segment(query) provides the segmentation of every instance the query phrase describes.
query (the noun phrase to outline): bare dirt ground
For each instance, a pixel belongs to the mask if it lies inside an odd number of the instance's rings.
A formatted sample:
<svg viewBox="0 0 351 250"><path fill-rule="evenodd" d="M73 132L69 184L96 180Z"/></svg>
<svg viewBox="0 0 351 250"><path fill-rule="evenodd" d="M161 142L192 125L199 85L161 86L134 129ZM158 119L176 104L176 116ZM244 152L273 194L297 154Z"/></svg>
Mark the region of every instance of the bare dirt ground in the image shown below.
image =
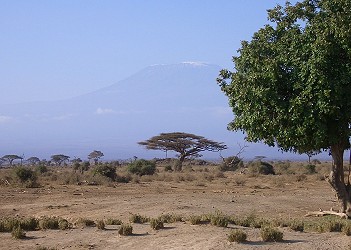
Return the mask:
<svg viewBox="0 0 351 250"><path fill-rule="evenodd" d="M183 215L199 215L207 213L212 213L218 210L228 215L236 215L243 216L253 213L260 217L267 218L301 218L307 213L321 208L326 209L337 206L333 192L325 181L309 180L298 182L284 182L281 176L261 177L251 177L243 184L238 184L237 175L230 173L226 177L205 183L191 182L170 182L158 181L121 184L117 183L112 186L45 185L39 188L26 188L0 187L0 217L11 216L60 216L71 221L81 217L95 220L107 218L118 218L127 223L132 212L151 217L156 217L162 214L171 213ZM350 249L351 238L341 233L317 233L295 232L287 228L280 228L284 233L284 242L276 243L264 243L260 238L259 229L242 228L248 235L248 242L243 244L229 243L227 236L231 229L239 227L230 224L226 229L209 225L191 225L187 222L165 224L165 229L154 231L149 224L133 224L133 236L118 236L118 226L107 226L107 230L99 230L95 227L75 228L68 230L44 230L27 232L26 240L17 240L12 238L10 233L0 233L0 249L38 249L42 247L57 249L217 249L323 249Z"/></svg>

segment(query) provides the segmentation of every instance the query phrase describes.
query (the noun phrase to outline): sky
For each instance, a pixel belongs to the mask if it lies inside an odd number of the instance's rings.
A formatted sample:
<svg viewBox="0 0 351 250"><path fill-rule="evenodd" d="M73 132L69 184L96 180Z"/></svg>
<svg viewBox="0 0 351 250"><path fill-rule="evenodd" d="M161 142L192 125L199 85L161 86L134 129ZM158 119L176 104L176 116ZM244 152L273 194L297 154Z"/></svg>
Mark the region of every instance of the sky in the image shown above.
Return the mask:
<svg viewBox="0 0 351 250"><path fill-rule="evenodd" d="M102 0L0 0L0 104L22 102L64 99L93 91L117 82L150 65L159 64L170 64L188 61L204 62L218 65L224 68L233 68L231 59L240 46L241 40L249 40L254 32L268 23L266 10L284 2L279 0L175 0Z"/></svg>

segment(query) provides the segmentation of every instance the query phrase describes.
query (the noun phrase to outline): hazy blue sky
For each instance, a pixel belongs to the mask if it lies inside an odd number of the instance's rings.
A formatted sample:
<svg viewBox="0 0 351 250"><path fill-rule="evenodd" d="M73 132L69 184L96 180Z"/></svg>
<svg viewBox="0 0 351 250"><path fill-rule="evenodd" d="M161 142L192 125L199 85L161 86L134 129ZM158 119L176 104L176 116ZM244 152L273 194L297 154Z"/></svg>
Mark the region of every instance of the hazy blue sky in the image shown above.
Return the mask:
<svg viewBox="0 0 351 250"><path fill-rule="evenodd" d="M277 3L284 4L283 0L161 0L100 0L0 0L0 104L24 101L58 99L79 95L114 83L151 64L168 64L186 61L200 61L231 68L231 57L240 46L240 41L250 39L251 35L267 22L266 9L274 7Z"/></svg>

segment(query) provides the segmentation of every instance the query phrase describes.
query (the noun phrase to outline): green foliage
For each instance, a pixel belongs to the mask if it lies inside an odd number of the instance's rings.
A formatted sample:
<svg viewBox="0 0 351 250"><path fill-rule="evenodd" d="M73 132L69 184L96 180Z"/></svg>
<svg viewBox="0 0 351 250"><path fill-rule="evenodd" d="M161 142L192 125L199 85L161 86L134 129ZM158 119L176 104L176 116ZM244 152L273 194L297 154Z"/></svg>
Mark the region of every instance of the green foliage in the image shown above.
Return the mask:
<svg viewBox="0 0 351 250"><path fill-rule="evenodd" d="M162 229L164 228L164 224L162 220L158 218L159 219L151 219L150 221L150 225L152 229L157 230Z"/></svg>
<svg viewBox="0 0 351 250"><path fill-rule="evenodd" d="M209 217L211 225L217 226L220 227L227 227L229 222L229 221L228 217L223 214L222 212L218 211L217 210L214 214L210 214Z"/></svg>
<svg viewBox="0 0 351 250"><path fill-rule="evenodd" d="M115 180L117 175L116 172L116 168L117 167L113 166L107 164L103 164L105 165L99 165L95 167L93 171L94 175L98 174L99 175L107 177L112 180Z"/></svg>
<svg viewBox="0 0 351 250"><path fill-rule="evenodd" d="M316 173L316 166L312 164L309 164L305 166L306 172L308 174L312 174Z"/></svg>
<svg viewBox="0 0 351 250"><path fill-rule="evenodd" d="M163 214L157 218L159 219L164 223L170 223L179 222L183 221L183 219L181 215L173 214Z"/></svg>
<svg viewBox="0 0 351 250"><path fill-rule="evenodd" d="M146 175L152 175L154 174L156 170L156 166L155 162L142 159L139 159L129 164L128 168L128 172L141 176Z"/></svg>
<svg viewBox="0 0 351 250"><path fill-rule="evenodd" d="M202 223L202 217L197 215L193 215L189 216L189 221L191 225L197 225Z"/></svg>
<svg viewBox="0 0 351 250"><path fill-rule="evenodd" d="M231 230L229 236L228 234L228 239L230 242L234 242L241 243L246 242L247 236L247 234L242 230L237 229L235 230Z"/></svg>
<svg viewBox="0 0 351 250"><path fill-rule="evenodd" d="M139 214L132 214L129 219L129 221L133 223L137 223L142 224L150 221L150 218L145 216L143 216Z"/></svg>
<svg viewBox="0 0 351 250"><path fill-rule="evenodd" d="M133 231L133 227L129 224L122 224L118 231L119 235L128 236L134 234L132 233Z"/></svg>
<svg viewBox="0 0 351 250"><path fill-rule="evenodd" d="M172 172L173 170L171 165L167 165L164 167L164 171L167 172Z"/></svg>
<svg viewBox="0 0 351 250"><path fill-rule="evenodd" d="M272 175L276 174L275 173L274 169L272 165L266 162L259 161L255 161L250 163L249 162L248 168L250 172L250 173L255 174Z"/></svg>
<svg viewBox="0 0 351 250"><path fill-rule="evenodd" d="M342 228L342 232L347 236L351 236L351 222L347 221L348 222L345 222Z"/></svg>
<svg viewBox="0 0 351 250"><path fill-rule="evenodd" d="M302 221L293 220L289 222L289 228L295 231L303 232L304 230L304 222Z"/></svg>
<svg viewBox="0 0 351 250"><path fill-rule="evenodd" d="M58 223L58 228L61 230L65 230L71 228L71 226L69 222L65 219L61 218L59 218Z"/></svg>
<svg viewBox="0 0 351 250"><path fill-rule="evenodd" d="M105 224L108 225L121 225L122 223L123 222L119 219L110 218L106 219Z"/></svg>
<svg viewBox="0 0 351 250"><path fill-rule="evenodd" d="M260 233L261 237L264 242L279 242L283 240L283 233L276 229L272 227L263 227L262 229L261 227Z"/></svg>
<svg viewBox="0 0 351 250"><path fill-rule="evenodd" d="M12 237L16 239L24 239L26 236L26 234L23 229L19 226L18 226L14 228L13 229L11 232Z"/></svg>
<svg viewBox="0 0 351 250"><path fill-rule="evenodd" d="M44 165L39 165L35 167L35 171L38 173L42 174L48 172L48 168Z"/></svg>
<svg viewBox="0 0 351 250"><path fill-rule="evenodd" d="M59 229L59 222L60 218L56 217L41 217L39 221L39 228L44 230L47 229Z"/></svg>
<svg viewBox="0 0 351 250"><path fill-rule="evenodd" d="M80 218L76 221L76 225L82 227L94 227L96 225L94 221L90 219L84 218Z"/></svg>
<svg viewBox="0 0 351 250"><path fill-rule="evenodd" d="M19 178L21 182L25 182L29 180L35 181L35 174L31 169L24 167L17 167L13 170L16 176L17 177Z"/></svg>

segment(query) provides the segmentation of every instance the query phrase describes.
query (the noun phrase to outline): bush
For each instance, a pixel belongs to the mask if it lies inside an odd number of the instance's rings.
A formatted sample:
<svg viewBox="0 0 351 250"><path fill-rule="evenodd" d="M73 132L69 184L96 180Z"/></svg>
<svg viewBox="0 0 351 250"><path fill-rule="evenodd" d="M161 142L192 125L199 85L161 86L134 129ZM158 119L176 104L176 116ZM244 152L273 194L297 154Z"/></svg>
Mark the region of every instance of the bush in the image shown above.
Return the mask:
<svg viewBox="0 0 351 250"><path fill-rule="evenodd" d="M150 219L148 217L140 215L141 214L132 214L130 218L129 217L129 221L133 223L137 223L142 224L150 221Z"/></svg>
<svg viewBox="0 0 351 250"><path fill-rule="evenodd" d="M191 225L197 225L202 223L202 217L200 216L195 215L191 215L189 218L189 221Z"/></svg>
<svg viewBox="0 0 351 250"><path fill-rule="evenodd" d="M224 159L222 163L220 164L219 169L221 171L234 171L241 167L243 167L243 163L241 159L239 157L235 156L230 156L232 157L224 158Z"/></svg>
<svg viewBox="0 0 351 250"><path fill-rule="evenodd" d="M42 174L48 172L48 168L44 165L40 165L36 167L35 170L36 172Z"/></svg>
<svg viewBox="0 0 351 250"><path fill-rule="evenodd" d="M13 229L11 233L12 237L16 239L23 239L27 236L26 235L23 229L19 226L18 226L14 228Z"/></svg>
<svg viewBox="0 0 351 250"><path fill-rule="evenodd" d="M351 236L351 223L349 222L345 222L343 226L342 227L342 232L347 236Z"/></svg>
<svg viewBox="0 0 351 250"><path fill-rule="evenodd" d="M289 223L289 228L295 231L303 232L304 230L304 222L300 221L299 221L294 220Z"/></svg>
<svg viewBox="0 0 351 250"><path fill-rule="evenodd" d="M116 167L114 166L109 165L105 164L106 165L99 165L94 168L93 173L95 175L97 174L108 178L112 180L115 180L117 175L116 172Z"/></svg>
<svg viewBox="0 0 351 250"><path fill-rule="evenodd" d="M105 224L108 225L121 225L122 223L122 221L118 219L108 218L107 220L106 218Z"/></svg>
<svg viewBox="0 0 351 250"><path fill-rule="evenodd" d="M283 240L283 233L276 229L271 227L263 227L265 228L261 228L260 234L263 241L266 242L278 242Z"/></svg>
<svg viewBox="0 0 351 250"><path fill-rule="evenodd" d="M210 220L211 225L212 225L219 227L227 227L228 225L228 220L225 216L221 215L213 215L211 218L211 222Z"/></svg>
<svg viewBox="0 0 351 250"><path fill-rule="evenodd" d="M163 214L157 219L159 219L164 223L171 223L183 221L183 219L181 215L173 214Z"/></svg>
<svg viewBox="0 0 351 250"><path fill-rule="evenodd" d="M31 169L23 167L17 167L13 169L15 170L14 171L15 175L19 178L21 182L25 182L29 180L35 181L35 174Z"/></svg>
<svg viewBox="0 0 351 250"><path fill-rule="evenodd" d="M129 164L128 168L128 172L141 176L146 175L152 175L154 174L156 170L156 166L155 162L142 159L139 159Z"/></svg>
<svg viewBox="0 0 351 250"><path fill-rule="evenodd" d="M244 231L240 230L231 230L230 234L228 236L228 240L231 242L235 242L240 243L245 242L247 238L247 234Z"/></svg>
<svg viewBox="0 0 351 250"><path fill-rule="evenodd" d="M103 220L98 220L96 223L97 228L101 230L104 230L105 228L105 224Z"/></svg>
<svg viewBox="0 0 351 250"><path fill-rule="evenodd" d="M312 164L309 164L305 166L306 173L308 174L312 174L316 173L316 166Z"/></svg>
<svg viewBox="0 0 351 250"><path fill-rule="evenodd" d="M133 227L129 224L122 224L118 231L119 235L128 236L128 235L132 235Z"/></svg>
<svg viewBox="0 0 351 250"><path fill-rule="evenodd" d="M162 229L164 228L164 224L162 220L160 219L151 219L150 221L150 225L152 229L157 230Z"/></svg>
<svg viewBox="0 0 351 250"><path fill-rule="evenodd" d="M266 162L259 161L255 161L255 162L250 163L248 167L250 172L253 174L274 175L275 175L275 173L274 169L272 165Z"/></svg>
<svg viewBox="0 0 351 250"><path fill-rule="evenodd" d="M171 165L167 165L164 167L164 171L167 172L172 172L173 170Z"/></svg>
<svg viewBox="0 0 351 250"><path fill-rule="evenodd" d="M61 230L65 230L70 228L71 226L69 222L65 219L60 218L58 222L58 228Z"/></svg>
<svg viewBox="0 0 351 250"><path fill-rule="evenodd" d="M95 222L92 220L85 218L79 218L76 223L77 226L86 227L93 227L95 226Z"/></svg>
<svg viewBox="0 0 351 250"><path fill-rule="evenodd" d="M42 229L59 229L59 221L60 219L56 217L44 217L39 220L39 228Z"/></svg>

